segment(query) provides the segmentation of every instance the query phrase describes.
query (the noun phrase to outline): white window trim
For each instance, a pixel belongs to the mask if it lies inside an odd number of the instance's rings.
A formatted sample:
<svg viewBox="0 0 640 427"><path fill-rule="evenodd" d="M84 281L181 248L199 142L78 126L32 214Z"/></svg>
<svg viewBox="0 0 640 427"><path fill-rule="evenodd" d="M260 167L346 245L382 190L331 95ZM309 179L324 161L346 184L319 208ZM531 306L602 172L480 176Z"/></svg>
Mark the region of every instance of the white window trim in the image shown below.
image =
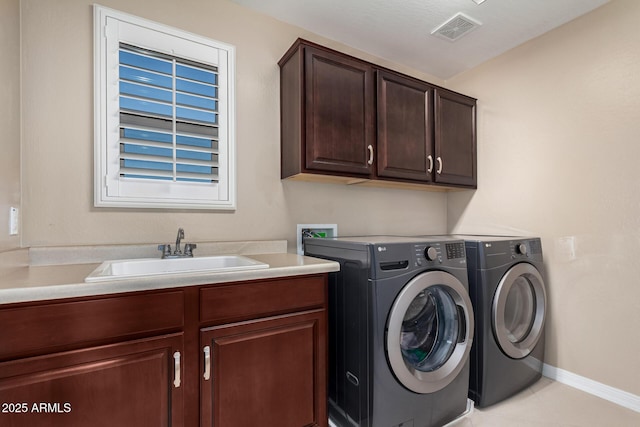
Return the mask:
<svg viewBox="0 0 640 427"><path fill-rule="evenodd" d="M235 129L235 50L233 46L94 4L94 206L102 207L236 210L236 166ZM107 66L113 62L107 41L107 23L115 21L133 29L134 34L141 28L142 39L128 40L118 40L158 51L164 49L165 53L203 62L200 57L192 57L188 50L175 51L168 42L175 41L183 48L186 40L190 44L197 44L206 49L219 52L219 60L212 64L225 71L219 73L221 91L226 91L226 102L220 104L219 152L220 169L220 182L207 190L214 197L190 196L196 187L204 188L198 183L170 182L138 182L131 186L135 191L121 195L118 187L115 196L108 191L108 186L118 186L122 184L118 178L113 176L113 166L109 169L107 150L114 145L114 123L119 123L119 119L114 116L113 105L118 102L108 102L109 97L114 98L109 88ZM141 41L146 37L150 46L141 45ZM132 184L130 179L123 187Z"/></svg>

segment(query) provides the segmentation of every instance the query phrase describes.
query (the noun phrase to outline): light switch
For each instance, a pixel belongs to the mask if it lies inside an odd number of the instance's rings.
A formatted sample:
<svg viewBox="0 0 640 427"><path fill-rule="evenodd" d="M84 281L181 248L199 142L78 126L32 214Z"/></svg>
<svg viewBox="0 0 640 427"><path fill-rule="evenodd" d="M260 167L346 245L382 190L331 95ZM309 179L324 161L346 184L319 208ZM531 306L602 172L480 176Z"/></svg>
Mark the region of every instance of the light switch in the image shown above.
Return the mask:
<svg viewBox="0 0 640 427"><path fill-rule="evenodd" d="M9 234L12 236L18 235L19 231L19 215L18 208L12 207L10 207L9 222Z"/></svg>

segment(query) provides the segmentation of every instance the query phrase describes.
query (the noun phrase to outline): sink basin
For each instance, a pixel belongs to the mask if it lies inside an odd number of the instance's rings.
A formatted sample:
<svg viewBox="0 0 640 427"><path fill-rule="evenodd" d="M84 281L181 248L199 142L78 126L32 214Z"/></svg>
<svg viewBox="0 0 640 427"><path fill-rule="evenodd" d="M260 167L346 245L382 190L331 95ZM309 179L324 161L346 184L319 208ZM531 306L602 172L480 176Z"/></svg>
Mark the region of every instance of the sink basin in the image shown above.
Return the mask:
<svg viewBox="0 0 640 427"><path fill-rule="evenodd" d="M259 269L268 268L270 265L243 256L233 255L223 256L197 257L191 258L159 259L155 258L147 259L137 259L105 261L89 275L85 278L85 282L91 282L124 279L172 274L204 273Z"/></svg>

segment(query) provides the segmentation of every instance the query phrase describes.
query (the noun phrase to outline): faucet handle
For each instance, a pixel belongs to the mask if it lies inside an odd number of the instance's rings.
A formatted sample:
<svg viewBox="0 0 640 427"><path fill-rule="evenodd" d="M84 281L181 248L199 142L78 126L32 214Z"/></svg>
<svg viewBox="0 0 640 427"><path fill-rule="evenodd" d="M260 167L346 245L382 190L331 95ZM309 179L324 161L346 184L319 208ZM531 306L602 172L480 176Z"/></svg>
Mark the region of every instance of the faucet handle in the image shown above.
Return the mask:
<svg viewBox="0 0 640 427"><path fill-rule="evenodd" d="M158 250L161 251L162 251L162 258L164 258L171 255L171 248L170 244L160 244L162 245L158 245Z"/></svg>
<svg viewBox="0 0 640 427"><path fill-rule="evenodd" d="M184 245L184 255L187 256L193 256L193 249L196 249L197 247L198 246L194 243L188 243Z"/></svg>

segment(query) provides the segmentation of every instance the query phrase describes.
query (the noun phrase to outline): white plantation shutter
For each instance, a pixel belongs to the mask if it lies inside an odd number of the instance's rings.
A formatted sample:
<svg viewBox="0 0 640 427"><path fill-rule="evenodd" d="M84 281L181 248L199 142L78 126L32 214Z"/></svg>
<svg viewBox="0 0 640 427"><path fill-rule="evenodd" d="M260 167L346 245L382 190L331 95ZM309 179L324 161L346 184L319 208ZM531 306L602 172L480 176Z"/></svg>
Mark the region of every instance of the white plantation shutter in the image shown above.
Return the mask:
<svg viewBox="0 0 640 427"><path fill-rule="evenodd" d="M218 182L218 125L217 68L183 61L177 58L121 44L119 55L120 176L143 179L161 179L177 181Z"/></svg>
<svg viewBox="0 0 640 427"><path fill-rule="evenodd" d="M235 192L233 112L233 48L216 42L96 6L96 27L100 28L100 54L96 59L96 206L229 209L235 209Z"/></svg>

